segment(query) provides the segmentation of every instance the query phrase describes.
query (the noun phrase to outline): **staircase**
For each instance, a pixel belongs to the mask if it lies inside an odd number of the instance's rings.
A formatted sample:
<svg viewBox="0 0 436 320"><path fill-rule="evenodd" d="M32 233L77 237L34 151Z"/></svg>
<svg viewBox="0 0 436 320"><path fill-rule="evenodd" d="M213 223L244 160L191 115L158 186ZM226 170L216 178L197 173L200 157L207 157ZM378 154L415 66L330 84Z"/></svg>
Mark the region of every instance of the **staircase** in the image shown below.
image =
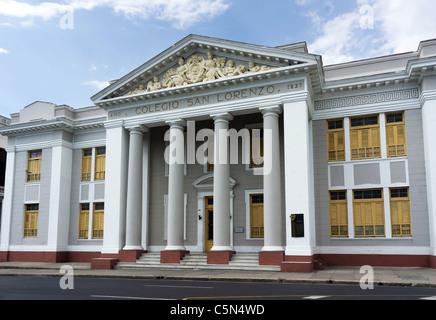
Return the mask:
<svg viewBox="0 0 436 320"><path fill-rule="evenodd" d="M207 253L192 253L185 255L179 264L160 264L160 252L157 253L147 253L143 254L137 259L136 263L131 263L121 262L116 264L115 269L150 269L154 268L163 269L184 269L207 270L241 270L264 271L280 271L280 266L260 266L258 262L258 253L238 253L233 255L232 259L228 265L213 265L207 264Z"/></svg>

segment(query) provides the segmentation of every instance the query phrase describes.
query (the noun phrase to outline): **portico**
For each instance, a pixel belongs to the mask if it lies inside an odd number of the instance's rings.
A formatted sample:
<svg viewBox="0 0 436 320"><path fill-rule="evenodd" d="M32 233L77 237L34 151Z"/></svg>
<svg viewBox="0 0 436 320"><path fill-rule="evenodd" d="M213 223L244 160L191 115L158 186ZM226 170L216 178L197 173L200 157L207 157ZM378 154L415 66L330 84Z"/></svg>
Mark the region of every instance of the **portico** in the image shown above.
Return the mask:
<svg viewBox="0 0 436 320"><path fill-rule="evenodd" d="M293 109L293 105L308 95L307 80L309 68L316 68L316 59L309 55L300 54L291 61L289 57L272 57L273 51L267 53L271 55L259 65L257 59L265 57L266 51L250 62L253 53L231 56L229 47L206 46L203 39L187 39L185 43L156 58L152 65L143 66L128 78L119 80L92 99L108 112L107 126L113 124L125 133L127 139L122 143L129 153L122 156L128 164L127 174L123 180L126 187L126 226L117 232L126 236L118 238L118 249L110 253L129 256L126 252L135 252L130 260L134 260L142 252L161 251L161 263L178 263L186 253L205 251L205 209L205 196L213 200L213 238L213 245L208 252L208 264L228 264L233 254L239 250L259 253L260 264L279 265L284 260L285 250L291 250L289 241L291 229L285 227L289 222L283 204L291 200L286 200L283 158L286 154L287 139L295 139L295 133L284 130L283 124L284 108ZM167 179L165 213L165 245L157 246L150 243L151 228L150 217L150 197L144 198L154 187L155 181L140 179L153 174L153 165L143 155L141 145L152 155L159 151L155 150L156 139L149 145L144 144L143 137L159 130L166 131L168 143L164 146L169 152L166 167L166 174L160 179ZM232 175L239 176L241 168L245 168L242 173L254 177L256 189L262 190L263 208L261 234L252 236L249 229L251 213L247 217L246 210L234 209L234 188L241 188L241 192L245 192L247 187ZM250 130L253 126L263 131L264 142L262 146L263 163L260 167L252 168L249 162L242 163L243 159L252 159ZM211 178L208 193L197 190L198 204L195 212L187 212L192 203L197 202L186 194L186 180L201 180L203 175ZM128 89L134 82L151 77L155 82L162 78L162 87L158 90ZM198 66L214 59L209 65L224 74L210 80L205 78L209 71L205 66L204 81L194 77ZM213 165L197 162L199 151L193 138L203 143L208 153L213 152ZM189 136L187 123L208 123L209 136L200 138L196 135L201 129L194 131L195 137ZM170 61L182 47L185 59L178 59L178 68L153 71L161 68L159 60ZM123 189L107 180L106 199L116 198ZM187 221L193 217L198 219L195 232L187 239ZM295 121L309 126L310 105ZM240 156L239 163L233 163L231 157L235 142ZM256 118L256 125L248 123L240 127L247 116ZM245 234L244 246L238 245L239 233ZM191 173L193 165L202 168L200 175ZM239 134L235 141L229 134L229 129ZM109 240L110 234L105 239L105 243L115 243L116 239ZM123 147L119 142L115 141L120 154ZM107 208L105 215L110 217L112 208ZM107 140L108 150L112 149L112 141ZM114 215L120 215L120 211L114 207ZM307 142L309 137L306 129L304 138ZM293 168L298 172L309 168ZM247 130L248 138L243 135L243 130ZM306 149L306 160L311 156ZM311 257L311 249L306 253ZM307 210L312 206L306 203ZM111 251L108 247L102 251Z"/></svg>

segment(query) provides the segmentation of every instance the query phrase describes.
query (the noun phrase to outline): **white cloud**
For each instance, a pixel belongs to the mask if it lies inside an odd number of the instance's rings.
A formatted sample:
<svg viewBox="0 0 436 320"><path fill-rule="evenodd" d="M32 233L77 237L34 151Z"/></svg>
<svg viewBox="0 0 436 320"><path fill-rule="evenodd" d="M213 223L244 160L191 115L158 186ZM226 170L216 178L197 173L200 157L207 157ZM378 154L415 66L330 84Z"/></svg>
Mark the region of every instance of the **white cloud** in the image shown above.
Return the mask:
<svg viewBox="0 0 436 320"><path fill-rule="evenodd" d="M98 7L109 7L116 13L121 14L127 17L137 17L143 19L148 19L152 17L165 21L171 22L175 28L184 29L200 21L210 19L225 12L229 7L228 0L199 0L195 1L189 0L126 0L122 1L110 0L70 0L62 4L51 2L45 2L35 5L30 4L14 0L2 0L0 3L0 15L17 18L27 18L38 17L47 20L58 16L70 10L92 10Z"/></svg>
<svg viewBox="0 0 436 320"><path fill-rule="evenodd" d="M84 85L91 86L95 88L100 91L101 90L102 90L108 86L109 86L109 82L108 81L104 81L93 80L89 81L86 81L83 83Z"/></svg>
<svg viewBox="0 0 436 320"><path fill-rule="evenodd" d="M333 64L353 60L402 52L416 51L420 41L436 37L436 21L434 14L436 7L436 1L420 0L357 0L355 9L351 12L343 13L329 20L321 22L321 33L308 47L311 52L322 55L325 64ZM369 23L373 21L373 27Z"/></svg>
<svg viewBox="0 0 436 320"><path fill-rule="evenodd" d="M0 48L0 54L9 54L10 52L10 51L3 48Z"/></svg>
<svg viewBox="0 0 436 320"><path fill-rule="evenodd" d="M19 18L39 17L46 20L52 18L60 13L65 12L67 6L56 3L50 2L45 2L37 5L33 5L26 3L13 0L2 0L0 3L0 15L2 15Z"/></svg>

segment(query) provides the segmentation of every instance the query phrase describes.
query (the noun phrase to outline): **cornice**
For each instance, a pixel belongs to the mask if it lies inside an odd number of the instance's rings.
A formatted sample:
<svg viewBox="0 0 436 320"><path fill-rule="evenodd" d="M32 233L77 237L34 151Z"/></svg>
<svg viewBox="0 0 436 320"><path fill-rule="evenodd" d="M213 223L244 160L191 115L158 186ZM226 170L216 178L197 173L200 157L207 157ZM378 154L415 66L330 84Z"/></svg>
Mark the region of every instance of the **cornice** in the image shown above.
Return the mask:
<svg viewBox="0 0 436 320"><path fill-rule="evenodd" d="M74 126L73 121L69 119L65 118L55 118L57 119L31 122L22 123L10 125L9 126L0 128L0 134L7 136L35 132L53 130L58 130L62 129L73 133Z"/></svg>
<svg viewBox="0 0 436 320"><path fill-rule="evenodd" d="M425 90L427 91L422 91L420 96L419 98L421 106L422 106L428 101L436 100L436 90Z"/></svg>

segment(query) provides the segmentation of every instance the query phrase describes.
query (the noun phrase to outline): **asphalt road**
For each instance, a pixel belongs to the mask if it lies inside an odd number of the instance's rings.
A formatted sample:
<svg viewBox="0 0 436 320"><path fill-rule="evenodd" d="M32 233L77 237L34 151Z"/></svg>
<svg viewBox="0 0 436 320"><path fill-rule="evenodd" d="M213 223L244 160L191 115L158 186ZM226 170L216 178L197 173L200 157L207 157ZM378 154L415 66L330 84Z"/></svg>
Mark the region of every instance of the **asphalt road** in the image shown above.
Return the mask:
<svg viewBox="0 0 436 320"><path fill-rule="evenodd" d="M280 300L388 300L436 300L436 288L388 286L376 286L372 289L362 290L359 285L313 284L295 283L233 282L191 281L182 281L108 278L93 278L37 277L4 276L0 278L0 300L138 300L161 301L188 300L195 301L232 300L257 301Z"/></svg>

